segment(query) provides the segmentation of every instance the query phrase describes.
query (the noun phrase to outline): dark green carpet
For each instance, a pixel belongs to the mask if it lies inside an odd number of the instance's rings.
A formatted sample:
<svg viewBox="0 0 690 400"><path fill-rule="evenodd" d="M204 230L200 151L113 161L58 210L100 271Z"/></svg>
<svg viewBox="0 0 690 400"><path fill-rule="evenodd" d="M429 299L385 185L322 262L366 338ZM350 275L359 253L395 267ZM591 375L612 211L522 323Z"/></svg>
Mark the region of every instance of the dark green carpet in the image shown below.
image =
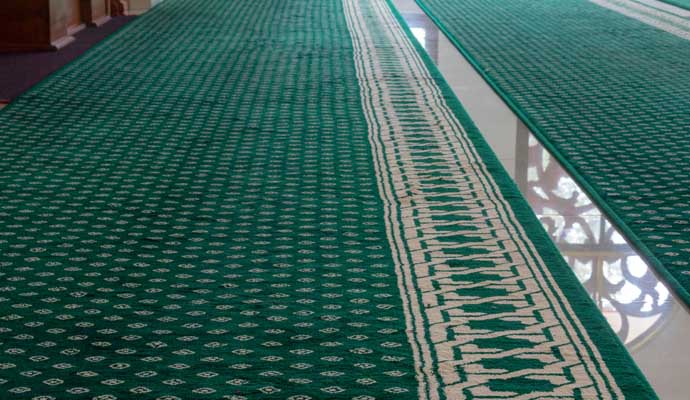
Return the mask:
<svg viewBox="0 0 690 400"><path fill-rule="evenodd" d="M422 59L384 1L229 0L169 0L21 97L0 113L0 399L151 399L166 400L189 399L415 399L503 398L524 395L554 398L654 398L651 389L540 227L516 189L427 58Z"/></svg>
<svg viewBox="0 0 690 400"><path fill-rule="evenodd" d="M429 13L535 133L609 214L638 248L686 302L690 301L690 94L690 80L684 78L690 71L690 21L628 0L551 0L536 2L525 0L418 0L419 4Z"/></svg>
<svg viewBox="0 0 690 400"><path fill-rule="evenodd" d="M668 4L678 7L684 8L685 9L690 10L690 0L659 0L662 1Z"/></svg>

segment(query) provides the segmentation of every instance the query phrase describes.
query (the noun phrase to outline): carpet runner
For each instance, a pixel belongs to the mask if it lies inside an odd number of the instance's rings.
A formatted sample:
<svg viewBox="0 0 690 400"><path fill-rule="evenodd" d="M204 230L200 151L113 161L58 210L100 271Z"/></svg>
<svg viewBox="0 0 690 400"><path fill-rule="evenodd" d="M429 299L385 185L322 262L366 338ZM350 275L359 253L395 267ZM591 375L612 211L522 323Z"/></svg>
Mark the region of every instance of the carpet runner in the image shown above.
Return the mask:
<svg viewBox="0 0 690 400"><path fill-rule="evenodd" d="M236 399L414 399L567 398L584 399L655 398L651 389L548 238L515 187L448 88L388 3L381 0L268 0L262 1L168 0L0 111L0 247L0 397L4 399Z"/></svg>
<svg viewBox="0 0 690 400"><path fill-rule="evenodd" d="M686 303L690 303L690 81L679 78L690 72L690 11L655 0L548 0L537 2L526 0L417 0L420 5L471 61L477 69L606 212L650 263Z"/></svg>

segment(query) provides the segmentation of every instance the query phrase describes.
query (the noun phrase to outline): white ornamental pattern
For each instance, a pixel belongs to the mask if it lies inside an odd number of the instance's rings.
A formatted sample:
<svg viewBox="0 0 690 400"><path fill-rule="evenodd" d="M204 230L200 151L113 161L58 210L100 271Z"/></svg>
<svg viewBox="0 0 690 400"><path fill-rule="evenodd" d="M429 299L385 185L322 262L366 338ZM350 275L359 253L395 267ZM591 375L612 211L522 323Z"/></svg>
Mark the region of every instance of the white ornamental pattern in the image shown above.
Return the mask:
<svg viewBox="0 0 690 400"><path fill-rule="evenodd" d="M355 47L355 54L379 179L379 187L387 209L388 233L401 282L400 289L405 301L410 337L419 367L420 398L436 399L491 398L622 398L623 394L587 333L519 223L461 124L448 106L433 78L385 1L344 0Z"/></svg>

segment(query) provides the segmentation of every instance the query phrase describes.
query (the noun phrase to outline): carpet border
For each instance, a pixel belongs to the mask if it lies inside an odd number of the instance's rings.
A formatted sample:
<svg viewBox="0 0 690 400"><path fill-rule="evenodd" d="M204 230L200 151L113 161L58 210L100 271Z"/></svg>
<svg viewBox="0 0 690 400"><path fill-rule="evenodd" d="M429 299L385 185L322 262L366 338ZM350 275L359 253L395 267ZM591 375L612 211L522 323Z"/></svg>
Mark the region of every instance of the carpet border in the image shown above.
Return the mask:
<svg viewBox="0 0 690 400"><path fill-rule="evenodd" d="M459 41L455 38L435 15L428 9L423 0L415 0L416 3L437 26L479 74L538 139L541 144L556 158L563 167L584 190L598 207L602 209L612 223L625 237L636 251L640 253L643 257L678 297L684 302L686 306L690 307L690 291L684 287L680 283L654 254L644 242L638 238L622 219L593 188L556 147L541 130L521 109L508 93L504 92L490 75L484 71L479 63Z"/></svg>
<svg viewBox="0 0 690 400"><path fill-rule="evenodd" d="M559 281L559 285L566 295L577 316L581 320L588 334L596 338L598 348L604 361L620 386L629 398L650 399L659 398L623 344L599 311L587 292L577 279L576 275L566 263L519 190L458 99L426 51L415 38L408 25L391 0L385 0L405 32L409 37L431 75L438 85L449 107L466 129L468 136L506 199L510 199L509 205L524 228L527 235L554 276L565 279L565 282ZM485 79L487 78L478 65L454 39L450 40ZM421 4L421 0L415 0L420 7L444 33L447 37L452 38L436 18ZM611 355L610 346L617 346L622 351ZM488 82L500 96L502 94L493 82ZM556 271L552 266L559 266ZM510 103L511 108L516 107Z"/></svg>

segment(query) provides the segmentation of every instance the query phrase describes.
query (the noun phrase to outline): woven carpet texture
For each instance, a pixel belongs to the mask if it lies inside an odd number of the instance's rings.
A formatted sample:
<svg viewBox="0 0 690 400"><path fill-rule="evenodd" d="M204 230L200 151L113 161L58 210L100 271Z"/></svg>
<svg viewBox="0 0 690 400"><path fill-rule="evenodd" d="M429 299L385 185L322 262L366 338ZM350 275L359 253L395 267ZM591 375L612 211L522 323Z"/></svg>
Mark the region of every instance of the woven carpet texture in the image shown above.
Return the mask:
<svg viewBox="0 0 690 400"><path fill-rule="evenodd" d="M417 0L420 4L544 143L605 210L641 252L687 303L690 299L690 102L690 80L684 79L690 69L690 22L681 8L669 9L666 3L652 1L654 7L630 0L548 0L536 2L525 0Z"/></svg>
<svg viewBox="0 0 690 400"><path fill-rule="evenodd" d="M167 0L12 102L0 112L0 396L3 400L244 399L436 399L530 397L589 399L654 398L654 393L543 230L518 191L442 79L385 0Z"/></svg>

